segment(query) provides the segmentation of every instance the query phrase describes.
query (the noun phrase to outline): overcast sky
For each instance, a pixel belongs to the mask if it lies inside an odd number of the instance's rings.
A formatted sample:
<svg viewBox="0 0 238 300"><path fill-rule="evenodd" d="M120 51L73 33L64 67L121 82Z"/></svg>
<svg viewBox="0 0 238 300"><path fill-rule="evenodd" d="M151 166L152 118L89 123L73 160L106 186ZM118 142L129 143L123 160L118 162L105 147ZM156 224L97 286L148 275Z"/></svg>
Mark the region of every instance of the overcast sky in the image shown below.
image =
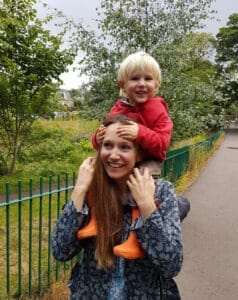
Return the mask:
<svg viewBox="0 0 238 300"><path fill-rule="evenodd" d="M52 8L56 8L62 11L69 17L73 17L77 21L81 21L85 25L89 26L90 28L94 28L95 24L93 20L97 17L96 10L100 3L100 0L42 0L45 2ZM216 16L220 20L207 21L207 29L206 31L215 35L217 34L219 28L225 26L228 20L229 15L233 13L238 13L238 0L215 0L212 7L218 12ZM78 76L77 72L70 72L66 74L62 74L61 78L64 82L62 88L70 89L74 88L78 88L81 81Z"/></svg>

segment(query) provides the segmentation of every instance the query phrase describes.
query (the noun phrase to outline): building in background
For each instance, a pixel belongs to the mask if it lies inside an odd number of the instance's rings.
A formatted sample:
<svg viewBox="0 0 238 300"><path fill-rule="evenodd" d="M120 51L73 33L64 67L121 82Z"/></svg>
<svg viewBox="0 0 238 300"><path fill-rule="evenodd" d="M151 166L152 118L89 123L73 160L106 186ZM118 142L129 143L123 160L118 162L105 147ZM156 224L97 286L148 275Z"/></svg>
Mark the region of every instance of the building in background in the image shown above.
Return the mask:
<svg viewBox="0 0 238 300"><path fill-rule="evenodd" d="M69 91L65 89L61 89L60 91L61 95L61 104L65 107L70 111L74 108L74 100L71 98L70 93Z"/></svg>

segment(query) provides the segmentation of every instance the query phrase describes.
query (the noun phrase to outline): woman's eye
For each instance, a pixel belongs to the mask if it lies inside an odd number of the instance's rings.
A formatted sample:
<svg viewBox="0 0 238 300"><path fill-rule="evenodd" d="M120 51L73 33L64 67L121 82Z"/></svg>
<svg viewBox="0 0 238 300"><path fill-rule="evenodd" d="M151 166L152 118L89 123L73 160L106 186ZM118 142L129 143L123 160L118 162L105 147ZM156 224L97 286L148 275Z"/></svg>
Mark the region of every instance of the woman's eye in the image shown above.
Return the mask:
<svg viewBox="0 0 238 300"><path fill-rule="evenodd" d="M103 147L107 149L111 148L112 147L111 143L105 142L104 144L103 142Z"/></svg>
<svg viewBox="0 0 238 300"><path fill-rule="evenodd" d="M121 149L122 148L124 150L130 150L132 148L128 145L122 145Z"/></svg>

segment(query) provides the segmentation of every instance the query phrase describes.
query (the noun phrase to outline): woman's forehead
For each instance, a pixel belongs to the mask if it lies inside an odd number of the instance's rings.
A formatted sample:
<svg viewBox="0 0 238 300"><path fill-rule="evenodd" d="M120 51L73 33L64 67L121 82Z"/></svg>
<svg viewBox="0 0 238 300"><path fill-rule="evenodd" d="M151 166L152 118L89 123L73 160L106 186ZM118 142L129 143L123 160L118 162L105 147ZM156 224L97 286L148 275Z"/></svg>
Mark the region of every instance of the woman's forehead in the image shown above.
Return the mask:
<svg viewBox="0 0 238 300"><path fill-rule="evenodd" d="M118 122L117 123L113 123L107 126L106 131L106 133L113 131L117 131L115 130L120 126L118 125L122 125Z"/></svg>
<svg viewBox="0 0 238 300"><path fill-rule="evenodd" d="M114 137L118 137L117 131L117 127L118 128L120 124L119 123L115 123L113 124L109 124L111 125L107 126L104 138L111 137L109 136Z"/></svg>

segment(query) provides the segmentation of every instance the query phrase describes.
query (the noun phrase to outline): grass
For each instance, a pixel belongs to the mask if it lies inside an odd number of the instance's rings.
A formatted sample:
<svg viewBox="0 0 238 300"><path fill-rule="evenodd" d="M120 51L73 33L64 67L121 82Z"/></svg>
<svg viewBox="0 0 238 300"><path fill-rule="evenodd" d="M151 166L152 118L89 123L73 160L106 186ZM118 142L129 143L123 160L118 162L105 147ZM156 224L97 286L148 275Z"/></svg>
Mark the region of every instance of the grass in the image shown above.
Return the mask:
<svg viewBox="0 0 238 300"><path fill-rule="evenodd" d="M208 136L204 134L200 134L202 135L199 135L185 139L184 139L180 141L172 141L171 145L170 146L169 150L172 150L180 148L187 146L192 145L201 141L205 140L207 137Z"/></svg>
<svg viewBox="0 0 238 300"><path fill-rule="evenodd" d="M67 285L67 280L69 279L65 279L65 281L58 282L54 283L48 291L43 297L43 300L68 300L69 298L69 291Z"/></svg>
<svg viewBox="0 0 238 300"><path fill-rule="evenodd" d="M184 193L189 186L195 181L197 177L207 164L207 163L209 159L221 144L223 142L224 138L224 134L222 134L220 138L214 143L212 149L208 152L204 149L195 149L191 151L189 164L187 172L175 183L176 193L180 194Z"/></svg>
<svg viewBox="0 0 238 300"><path fill-rule="evenodd" d="M48 282L55 282L56 264L51 255L50 242L50 238L51 232L61 210L62 206L66 200L63 196L59 199L55 196L46 196L41 199L35 199L21 203L12 204L5 208L9 210L9 237L8 252L9 262L11 299L28 299L24 293L29 287L29 282L31 282L31 288L33 295L38 288L39 278L43 289L48 285ZM0 221L0 244L2 245L0 248L0 299L5 299L6 283L6 247L7 243L6 226L4 215L4 207L0 207L0 214L2 214ZM23 294L21 298L17 297L19 289L19 278L21 281L21 287ZM19 276L19 262L21 266L21 276ZM49 276L47 271L50 265L51 274ZM31 279L29 279L29 272L31 272ZM61 272L64 265L61 265Z"/></svg>
<svg viewBox="0 0 238 300"><path fill-rule="evenodd" d="M14 174L7 176L0 176L0 195L5 193L5 183L9 182L11 186L11 192L16 193L18 185L18 181L21 180L23 189L28 189L29 179L31 178L35 187L39 185L39 177L47 178L51 175L54 181L57 175L64 175L67 173L77 172L79 166L84 159L94 153L91 143L91 137L98 125L98 121L78 120L39 120L35 121L32 132L28 139L28 143L24 147L19 155L19 156Z"/></svg>

